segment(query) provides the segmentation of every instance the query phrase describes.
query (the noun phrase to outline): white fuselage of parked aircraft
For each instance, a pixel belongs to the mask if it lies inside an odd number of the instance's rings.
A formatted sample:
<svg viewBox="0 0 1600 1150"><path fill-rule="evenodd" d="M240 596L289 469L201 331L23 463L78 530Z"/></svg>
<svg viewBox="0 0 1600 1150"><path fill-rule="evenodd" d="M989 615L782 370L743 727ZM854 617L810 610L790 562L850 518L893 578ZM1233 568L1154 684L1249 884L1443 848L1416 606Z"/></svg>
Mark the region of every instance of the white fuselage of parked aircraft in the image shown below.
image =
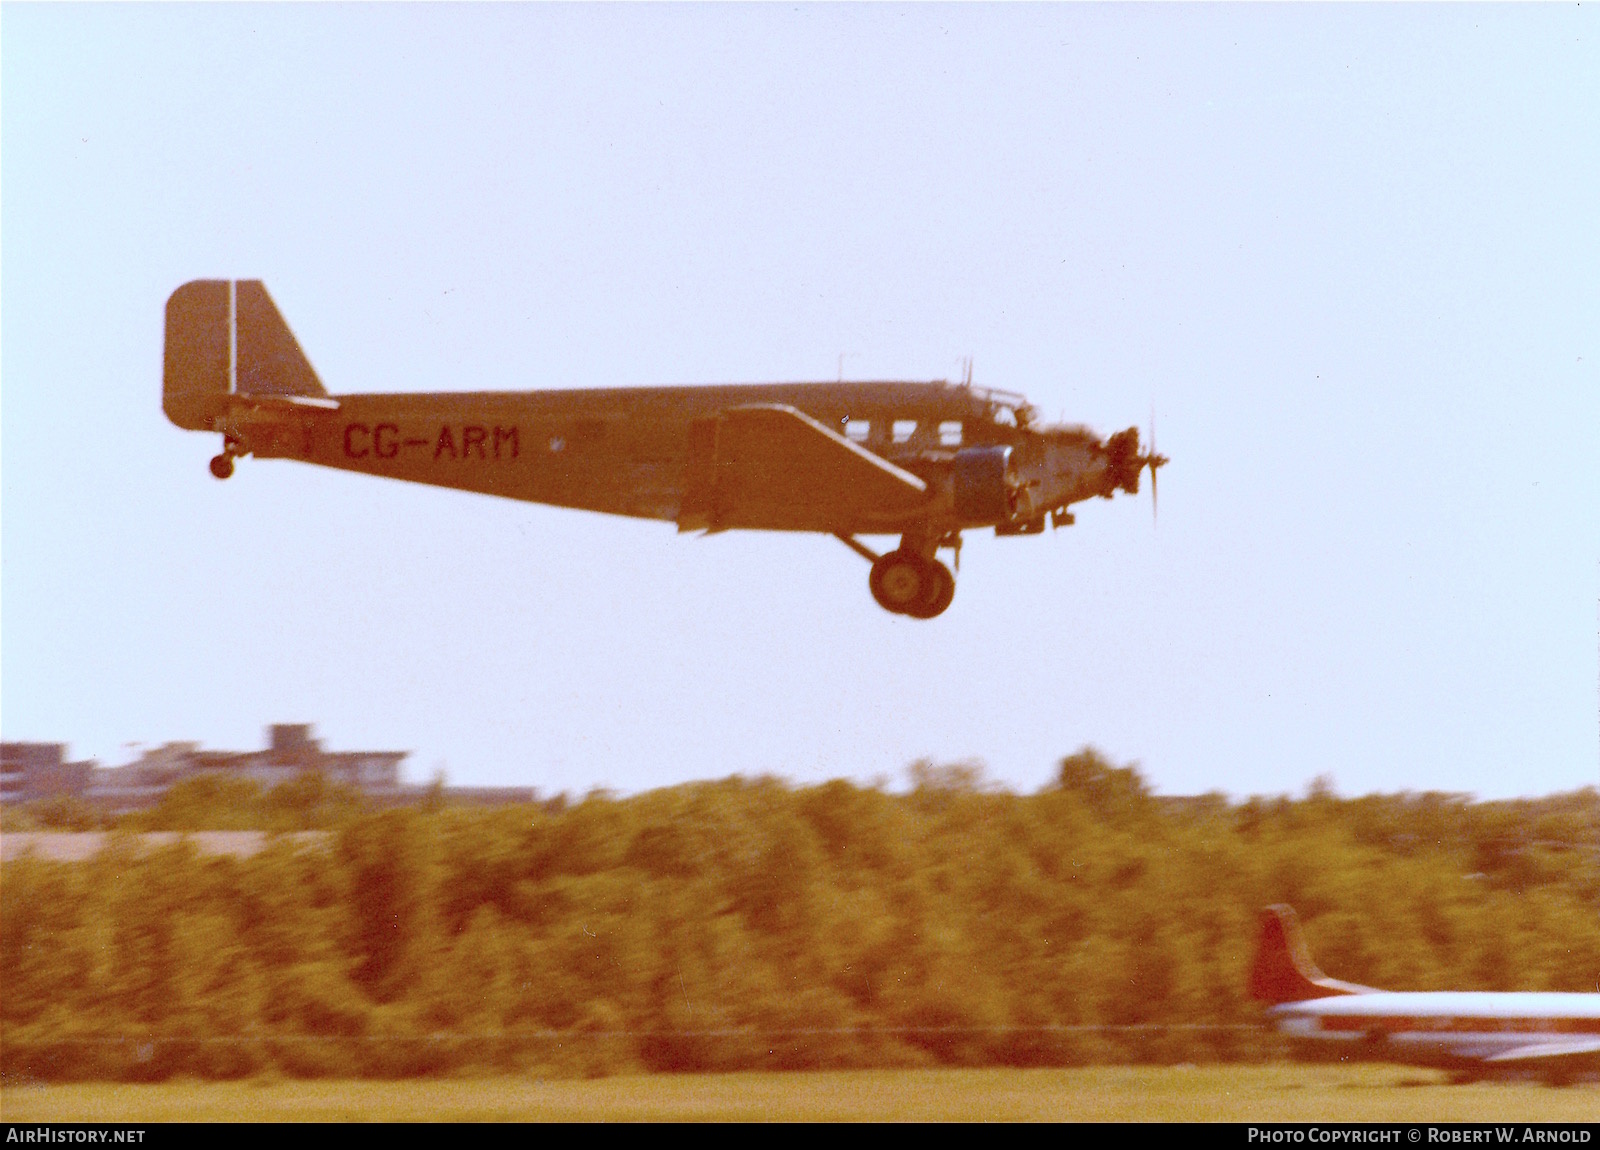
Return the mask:
<svg viewBox="0 0 1600 1150"><path fill-rule="evenodd" d="M1499 1064L1584 1055L1600 1055L1600 994L1533 992L1382 992L1324 997L1280 1004L1270 1009L1280 1031L1295 1041L1382 1047L1381 1053L1401 1061L1451 1066L1468 1062Z"/></svg>
<svg viewBox="0 0 1600 1150"><path fill-rule="evenodd" d="M1390 992L1328 978L1314 964L1293 910L1281 905L1266 908L1250 982L1251 995L1266 1006L1275 1025L1302 1054L1380 1059L1457 1069L1473 1075L1494 1070L1526 1069L1557 1079L1600 1069L1600 993L1548 992Z"/></svg>

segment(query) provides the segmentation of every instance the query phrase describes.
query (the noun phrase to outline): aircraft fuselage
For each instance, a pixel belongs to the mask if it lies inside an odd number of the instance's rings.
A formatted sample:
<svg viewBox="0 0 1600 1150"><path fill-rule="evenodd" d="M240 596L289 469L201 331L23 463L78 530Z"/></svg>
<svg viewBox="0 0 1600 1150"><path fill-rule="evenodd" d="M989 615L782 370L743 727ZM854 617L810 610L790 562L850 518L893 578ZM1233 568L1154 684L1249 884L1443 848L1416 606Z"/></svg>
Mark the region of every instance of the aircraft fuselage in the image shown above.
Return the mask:
<svg viewBox="0 0 1600 1150"><path fill-rule="evenodd" d="M1600 1064L1600 994L1529 992L1387 992L1348 996L1334 996L1278 1005L1270 1009L1280 1031L1305 1053L1352 1054L1444 1067L1531 1061L1543 1057L1585 1058L1588 1064Z"/></svg>
<svg viewBox="0 0 1600 1150"><path fill-rule="evenodd" d="M791 520L749 525L778 529L900 533L926 523L929 532L992 524L960 522L946 476L961 449L995 445L1012 447L1011 466L1018 487L1029 492L1028 519L1106 492L1109 461L1093 435L1074 428L1019 428L994 421L991 402L971 389L940 383L805 383L465 393L334 395L338 408L219 416L219 430L231 432L245 455L287 458L366 474L590 511L672 521L680 520L688 483L692 427L730 409L760 404L790 406L928 484L927 497L911 506L866 513L855 523L809 521L799 506Z"/></svg>

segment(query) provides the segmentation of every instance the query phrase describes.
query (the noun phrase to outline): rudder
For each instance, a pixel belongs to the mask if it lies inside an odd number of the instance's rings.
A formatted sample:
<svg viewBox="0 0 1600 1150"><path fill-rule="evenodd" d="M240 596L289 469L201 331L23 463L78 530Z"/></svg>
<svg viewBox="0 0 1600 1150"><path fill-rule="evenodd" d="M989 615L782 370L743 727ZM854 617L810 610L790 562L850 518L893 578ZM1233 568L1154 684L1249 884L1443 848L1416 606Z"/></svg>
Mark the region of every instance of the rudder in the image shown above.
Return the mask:
<svg viewBox="0 0 1600 1150"><path fill-rule="evenodd" d="M171 422L188 430L211 430L227 406L227 396L232 391L231 314L231 283L223 280L197 280L182 285L167 299L166 310L163 385L163 410Z"/></svg>

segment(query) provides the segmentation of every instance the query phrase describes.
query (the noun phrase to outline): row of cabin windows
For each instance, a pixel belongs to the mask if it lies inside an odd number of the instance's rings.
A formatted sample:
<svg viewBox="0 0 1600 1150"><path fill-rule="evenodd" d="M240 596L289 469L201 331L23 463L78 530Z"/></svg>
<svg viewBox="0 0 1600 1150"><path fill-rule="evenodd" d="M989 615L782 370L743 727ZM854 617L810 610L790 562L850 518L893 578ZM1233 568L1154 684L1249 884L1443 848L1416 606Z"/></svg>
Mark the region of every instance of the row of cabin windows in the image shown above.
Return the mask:
<svg viewBox="0 0 1600 1150"><path fill-rule="evenodd" d="M863 444L888 440L893 443L927 446L958 447L962 444L963 425L960 421L922 422L915 420L878 421L845 417L844 423L845 434L851 441Z"/></svg>

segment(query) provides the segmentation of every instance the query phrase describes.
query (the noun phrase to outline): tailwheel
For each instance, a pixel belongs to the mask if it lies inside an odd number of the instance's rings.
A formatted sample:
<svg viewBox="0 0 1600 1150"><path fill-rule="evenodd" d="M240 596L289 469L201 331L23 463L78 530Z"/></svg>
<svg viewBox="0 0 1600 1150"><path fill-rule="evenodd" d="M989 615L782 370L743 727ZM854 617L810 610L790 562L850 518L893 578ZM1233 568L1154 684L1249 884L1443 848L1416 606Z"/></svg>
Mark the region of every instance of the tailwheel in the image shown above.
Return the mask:
<svg viewBox="0 0 1600 1150"><path fill-rule="evenodd" d="M869 579L869 586L876 601L888 611L916 618L932 618L943 612L954 598L954 578L943 564L906 550L898 550L884 555L874 562Z"/></svg>
<svg viewBox="0 0 1600 1150"><path fill-rule="evenodd" d="M209 468L215 479L224 480L230 478L234 470L234 460L239 454L243 454L241 440L233 434L224 434L223 451L209 461Z"/></svg>

